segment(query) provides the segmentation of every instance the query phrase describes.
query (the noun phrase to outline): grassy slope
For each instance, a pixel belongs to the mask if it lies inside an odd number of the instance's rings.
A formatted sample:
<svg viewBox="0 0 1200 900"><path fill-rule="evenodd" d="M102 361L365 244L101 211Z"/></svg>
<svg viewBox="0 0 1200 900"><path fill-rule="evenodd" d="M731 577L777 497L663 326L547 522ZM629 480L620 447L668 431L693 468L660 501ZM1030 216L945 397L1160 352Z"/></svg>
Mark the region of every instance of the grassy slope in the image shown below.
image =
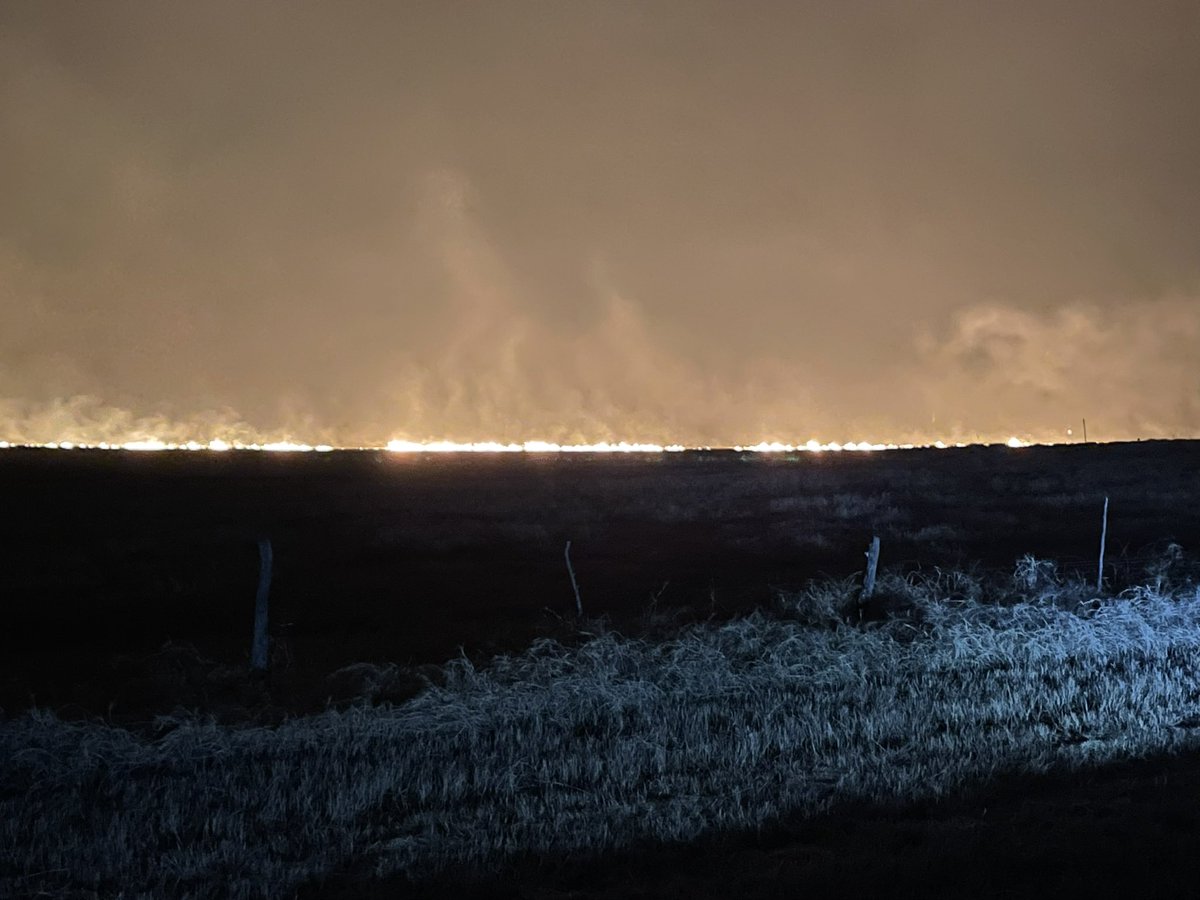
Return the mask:
<svg viewBox="0 0 1200 900"><path fill-rule="evenodd" d="M233 729L198 721L165 720L162 737L148 738L99 724L68 724L42 711L0 725L0 894L286 897L293 886L349 866L367 874L434 877L450 868L487 871L521 857L607 850L653 841L678 842L824 810L846 802L895 804L944 795L996 774L1071 768L1200 746L1200 589L1162 582L1094 602L1082 586L1061 584L1049 568L1026 559L1013 582L988 585L959 574L883 585L891 615L880 623L845 625L838 614L852 595L850 584L824 584L784 600L784 614L688 628L669 640L649 643L602 632L572 649L547 641L478 671L463 659L446 666L444 682L403 705L358 708L291 720L274 729Z"/></svg>

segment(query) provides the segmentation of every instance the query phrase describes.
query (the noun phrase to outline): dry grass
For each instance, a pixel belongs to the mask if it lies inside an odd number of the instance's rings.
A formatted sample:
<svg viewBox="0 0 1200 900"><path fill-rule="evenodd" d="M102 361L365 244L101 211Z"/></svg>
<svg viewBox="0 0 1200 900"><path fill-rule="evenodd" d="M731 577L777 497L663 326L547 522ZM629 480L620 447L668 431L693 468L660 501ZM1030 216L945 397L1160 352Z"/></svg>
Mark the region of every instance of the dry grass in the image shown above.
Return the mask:
<svg viewBox="0 0 1200 900"><path fill-rule="evenodd" d="M781 816L817 813L845 800L893 804L942 795L999 772L1039 772L1200 747L1200 587L1171 579L1168 565L1147 584L1114 597L1094 598L1082 583L1063 580L1051 564L1025 557L1010 578L956 572L882 578L880 621L854 624L854 582L825 582L781 599L781 613L692 626L662 640L636 640L601 630L573 648L548 640L478 670L463 658L448 663L423 693L399 705L358 706L287 721L277 727L232 728L190 718L163 718L158 736L140 736L104 724L65 723L45 710L0 724L0 894L87 897L285 897L299 884L344 869L425 879L451 868L486 873L520 856L596 852L647 841L687 841L722 830L761 827ZM387 695L387 667L362 674L376 696Z"/></svg>

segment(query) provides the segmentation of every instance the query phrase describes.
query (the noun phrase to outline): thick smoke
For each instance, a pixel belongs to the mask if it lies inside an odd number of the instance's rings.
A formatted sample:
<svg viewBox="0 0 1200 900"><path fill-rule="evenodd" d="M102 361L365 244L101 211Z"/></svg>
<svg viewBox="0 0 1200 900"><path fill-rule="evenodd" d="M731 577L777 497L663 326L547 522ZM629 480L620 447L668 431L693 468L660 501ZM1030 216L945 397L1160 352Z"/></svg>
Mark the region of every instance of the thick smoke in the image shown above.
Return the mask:
<svg viewBox="0 0 1200 900"><path fill-rule="evenodd" d="M950 431L971 440L970 426L985 434L1023 432L1031 409L1040 411L1042 421L1059 422L1059 433L1044 426L1035 433L1042 440L1067 440L1067 428L1079 436L1081 419L1091 420L1091 437L1106 440L1134 437L1194 437L1200 417L1200 367L1195 362L1200 343L1200 296L1149 300L1108 310L1077 302L1042 315L1000 306L975 306L960 313L942 338L925 334L919 341L928 367L920 379L930 410L939 410Z"/></svg>
<svg viewBox="0 0 1200 900"><path fill-rule="evenodd" d="M593 4L63 4L12 1L0 9L0 440L256 439L379 445L390 439L644 441L721 445L768 440L1062 440L1085 416L1095 438L1200 435L1200 102L1200 12L1194 4L956 3L758 6L731 3Z"/></svg>

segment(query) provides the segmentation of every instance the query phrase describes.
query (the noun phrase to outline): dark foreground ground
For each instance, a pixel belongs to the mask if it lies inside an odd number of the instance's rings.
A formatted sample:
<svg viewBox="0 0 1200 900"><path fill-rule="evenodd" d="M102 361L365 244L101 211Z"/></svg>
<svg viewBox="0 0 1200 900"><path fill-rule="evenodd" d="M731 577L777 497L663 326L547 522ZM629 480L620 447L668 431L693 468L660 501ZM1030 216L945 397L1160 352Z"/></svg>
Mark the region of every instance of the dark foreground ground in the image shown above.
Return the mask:
<svg viewBox="0 0 1200 900"><path fill-rule="evenodd" d="M1172 541L1194 555L1200 547L1200 442L1150 442L1124 445L775 456L721 452L643 456L403 456L372 452L320 454L145 454L8 450L0 453L0 705L7 716L34 705L135 727L182 705L233 721L278 719L352 696L360 684L331 672L362 660L418 668L463 652L476 659L524 647L538 634L572 635L575 600L562 553L568 539L586 615L607 617L625 632L645 627L648 609L678 620L738 615L813 577L853 575L872 534L881 536L883 566L1003 568L1028 552L1094 579L1103 499L1110 498L1106 579L1110 588L1146 581ZM1083 777L998 782L967 798L900 811L850 810L754 836L721 835L712 846L648 850L587 862L540 862L483 885L451 884L421 890L347 877L307 891L319 897L456 895L551 897L686 896L990 896L1099 895L1118 885L1137 895L1192 896L1200 854L1200 761L1184 759L1140 763ZM269 537L276 556L271 594L273 670L264 682L245 678L258 563L256 542Z"/></svg>
<svg viewBox="0 0 1200 900"><path fill-rule="evenodd" d="M489 880L448 878L437 884L421 886L348 874L307 886L298 896L304 900L371 900L445 897L538 900L616 900L620 898L668 898L710 900L721 898L1011 898L1195 898L1200 879L1200 758L1150 759L1072 776L1006 776L954 798L897 810L850 806L819 819L779 824L758 834L720 834L707 842L683 847L649 847L588 860L533 861Z"/></svg>

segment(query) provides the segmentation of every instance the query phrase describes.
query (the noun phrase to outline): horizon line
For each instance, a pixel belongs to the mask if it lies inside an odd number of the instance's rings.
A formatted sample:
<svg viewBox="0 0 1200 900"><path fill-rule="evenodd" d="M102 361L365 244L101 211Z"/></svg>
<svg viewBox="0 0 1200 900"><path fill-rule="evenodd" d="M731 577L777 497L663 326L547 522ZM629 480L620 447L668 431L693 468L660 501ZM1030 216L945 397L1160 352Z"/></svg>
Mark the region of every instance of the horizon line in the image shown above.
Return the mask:
<svg viewBox="0 0 1200 900"><path fill-rule="evenodd" d="M1000 439L987 441L875 442L866 441L820 442L813 439L797 444L775 441L761 441L751 444L709 445L660 444L649 442L606 442L567 444L537 440L519 442L472 442L392 440L383 445L337 445L322 443L295 442L290 440L254 442L216 438L206 441L193 440L178 442L149 438L126 441L85 442L68 440L47 442L0 441L0 450L11 449L82 450L142 452L317 452L385 452L397 454L496 454L509 453L654 454L690 452L810 453L873 452L921 449L954 449L1003 446L1015 449L1040 446L1073 446L1087 444L1113 444L1163 440L1197 440L1193 437L1166 437L1095 440L1036 441L1011 436L1006 440Z"/></svg>

